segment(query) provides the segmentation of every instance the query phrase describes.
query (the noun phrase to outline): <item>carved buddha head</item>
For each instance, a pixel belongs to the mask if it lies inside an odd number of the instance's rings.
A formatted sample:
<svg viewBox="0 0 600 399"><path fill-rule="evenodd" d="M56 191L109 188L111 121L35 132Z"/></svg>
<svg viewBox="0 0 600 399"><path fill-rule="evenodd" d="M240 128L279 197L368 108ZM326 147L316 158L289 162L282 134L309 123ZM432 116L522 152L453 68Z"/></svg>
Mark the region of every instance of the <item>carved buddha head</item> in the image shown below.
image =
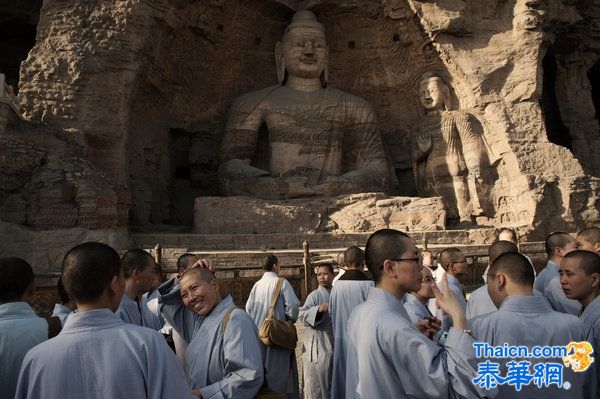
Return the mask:
<svg viewBox="0 0 600 399"><path fill-rule="evenodd" d="M419 80L418 86L417 88L420 101L426 111L432 111L441 109L444 110L449 110L451 101L449 87L439 75L431 73L425 73Z"/></svg>
<svg viewBox="0 0 600 399"><path fill-rule="evenodd" d="M328 49L323 25L317 21L315 15L309 11L299 11L294 14L292 21L286 28L284 33L282 42L277 42L275 50L278 78L280 83L285 84L288 75L301 78L310 79L315 79L320 78L323 86L326 86L327 71Z"/></svg>

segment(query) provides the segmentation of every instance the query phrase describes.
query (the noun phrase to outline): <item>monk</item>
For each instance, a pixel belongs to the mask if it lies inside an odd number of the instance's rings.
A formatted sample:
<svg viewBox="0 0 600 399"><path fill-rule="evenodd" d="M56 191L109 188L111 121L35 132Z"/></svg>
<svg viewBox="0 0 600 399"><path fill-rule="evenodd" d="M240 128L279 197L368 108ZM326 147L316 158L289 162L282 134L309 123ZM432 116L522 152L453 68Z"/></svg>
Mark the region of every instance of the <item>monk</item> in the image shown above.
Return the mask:
<svg viewBox="0 0 600 399"><path fill-rule="evenodd" d="M115 314L125 291L125 281L118 252L103 243L90 242L76 246L67 253L62 263L62 278L65 288L76 301L77 312L69 316L60 334L30 350L25 357L21 370L15 399L65 398L110 399L149 399L191 398L192 393L172 351L161 334L153 330L125 322Z"/></svg>

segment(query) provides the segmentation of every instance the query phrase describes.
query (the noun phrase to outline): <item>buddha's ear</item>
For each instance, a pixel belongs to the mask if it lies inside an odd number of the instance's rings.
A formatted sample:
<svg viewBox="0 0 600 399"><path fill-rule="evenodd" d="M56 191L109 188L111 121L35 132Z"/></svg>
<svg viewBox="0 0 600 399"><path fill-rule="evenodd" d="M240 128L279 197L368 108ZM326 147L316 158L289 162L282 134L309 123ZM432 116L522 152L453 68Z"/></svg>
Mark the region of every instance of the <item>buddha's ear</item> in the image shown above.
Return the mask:
<svg viewBox="0 0 600 399"><path fill-rule="evenodd" d="M285 66L283 58L282 43L278 41L275 46L275 54L276 68L278 81L281 85L282 84L284 83L285 75Z"/></svg>
<svg viewBox="0 0 600 399"><path fill-rule="evenodd" d="M443 92L444 106L447 110L453 110L452 103L452 99L450 90L449 85L445 82L443 82L442 88Z"/></svg>
<svg viewBox="0 0 600 399"><path fill-rule="evenodd" d="M329 58L329 48L327 44L325 54L325 60L324 67L323 71L321 75L321 83L323 87L327 87L329 74L328 70Z"/></svg>

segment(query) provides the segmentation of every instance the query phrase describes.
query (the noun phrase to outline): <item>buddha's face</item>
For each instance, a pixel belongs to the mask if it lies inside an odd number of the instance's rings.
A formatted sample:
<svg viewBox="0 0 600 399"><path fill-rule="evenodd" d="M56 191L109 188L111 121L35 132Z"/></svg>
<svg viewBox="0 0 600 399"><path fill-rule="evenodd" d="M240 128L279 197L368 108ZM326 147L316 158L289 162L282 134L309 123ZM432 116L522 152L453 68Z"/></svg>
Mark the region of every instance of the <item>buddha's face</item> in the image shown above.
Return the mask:
<svg viewBox="0 0 600 399"><path fill-rule="evenodd" d="M436 110L442 108L444 104L443 83L439 79L434 77L430 77L421 81L419 84L419 96L421 103L426 110Z"/></svg>
<svg viewBox="0 0 600 399"><path fill-rule="evenodd" d="M320 29L305 27L297 27L291 29L285 36L282 44L283 61L288 74L291 76L302 78L319 78L323 72L325 67L327 54L326 41L324 33Z"/></svg>

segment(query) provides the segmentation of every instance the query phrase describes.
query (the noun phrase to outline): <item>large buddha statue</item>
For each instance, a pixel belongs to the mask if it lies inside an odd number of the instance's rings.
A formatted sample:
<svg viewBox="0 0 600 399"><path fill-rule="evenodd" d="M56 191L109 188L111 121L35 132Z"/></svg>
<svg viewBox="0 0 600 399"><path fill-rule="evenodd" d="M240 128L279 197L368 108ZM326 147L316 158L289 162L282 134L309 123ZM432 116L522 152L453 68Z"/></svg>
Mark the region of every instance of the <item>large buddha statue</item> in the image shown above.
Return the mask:
<svg viewBox="0 0 600 399"><path fill-rule="evenodd" d="M484 196L486 172L499 161L485 139L481 125L473 115L462 110L451 110L450 88L442 78L435 73L424 73L419 80L417 88L420 102L426 113L412 136L413 168L418 191L421 196L439 195L449 200L452 209L455 204L456 210L450 209L450 215L456 212L461 222L471 223L474 217L485 215L481 200Z"/></svg>
<svg viewBox="0 0 600 399"><path fill-rule="evenodd" d="M266 199L281 199L314 196L331 196L350 193L386 190L391 178L374 112L370 104L365 100L327 85L327 71L328 51L324 28L310 11L298 11L285 30L282 42L278 42L275 49L276 62L279 84L240 96L231 107L220 152L220 182L224 195L245 195Z"/></svg>

